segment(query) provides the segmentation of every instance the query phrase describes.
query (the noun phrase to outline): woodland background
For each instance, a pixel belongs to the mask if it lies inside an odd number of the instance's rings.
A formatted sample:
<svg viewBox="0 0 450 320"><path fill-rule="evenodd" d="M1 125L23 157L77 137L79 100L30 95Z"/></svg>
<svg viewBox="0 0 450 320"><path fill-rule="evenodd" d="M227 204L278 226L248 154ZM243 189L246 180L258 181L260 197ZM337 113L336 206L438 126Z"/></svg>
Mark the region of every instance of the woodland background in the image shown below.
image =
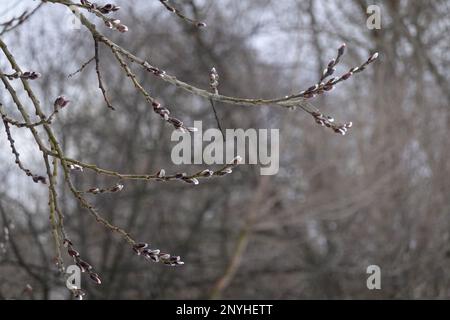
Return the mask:
<svg viewBox="0 0 450 320"><path fill-rule="evenodd" d="M261 177L257 166L243 165L225 177L204 180L197 186L175 182L126 182L122 193L93 196L95 205L110 220L153 245L182 256L186 264L176 269L149 263L135 256L122 240L99 225L60 189L67 230L78 249L102 276L103 283L100 287L83 278L82 286L90 299L173 299L222 298L229 299L450 298L450 92L450 1L363 1L225 0L217 1L181 0L172 2L189 15L206 22L208 26L200 31L167 12L157 1L113 1L121 7L120 18L130 29L125 35L103 29L106 34L138 56L151 57L154 64L188 82L208 89L210 68L215 66L220 76L220 92L231 96L268 98L293 93L316 82L321 71L343 41L348 47L338 72L359 64L377 50L380 58L366 71L340 85L337 89L311 101L324 112L355 125L345 137L319 127L307 113L274 107L253 108L216 104L223 128L280 128L280 172L274 176ZM47 3L28 23L2 36L23 67L40 72L43 76L32 85L49 106L62 93L73 101L54 124L67 154L121 172L154 172L164 167L168 172L181 170L170 161L172 128L154 114L126 79L107 50L101 50L101 64L110 97L117 110L113 112L104 106L92 63L80 74L67 78L93 55L93 42L84 29L72 30L69 25L70 11ZM0 298L61 299L70 296L52 261L54 252L48 223L47 188L34 184L16 167L3 128L0 139ZM172 87L135 68L144 85L187 122L202 119L204 128L217 126L209 102ZM24 161L36 172L43 169L33 163L36 150L30 143L30 135L20 135L16 139ZM40 1L0 1L0 22ZM80 187L109 186L117 181L87 173L76 173L75 183ZM381 8L382 29L370 31L366 26L366 6L377 3ZM382 290L366 289L366 267L371 264L381 266ZM0 87L0 100L6 106L9 101L4 86ZM182 167L190 173L204 166ZM6 66L6 59L0 55L0 65Z"/></svg>

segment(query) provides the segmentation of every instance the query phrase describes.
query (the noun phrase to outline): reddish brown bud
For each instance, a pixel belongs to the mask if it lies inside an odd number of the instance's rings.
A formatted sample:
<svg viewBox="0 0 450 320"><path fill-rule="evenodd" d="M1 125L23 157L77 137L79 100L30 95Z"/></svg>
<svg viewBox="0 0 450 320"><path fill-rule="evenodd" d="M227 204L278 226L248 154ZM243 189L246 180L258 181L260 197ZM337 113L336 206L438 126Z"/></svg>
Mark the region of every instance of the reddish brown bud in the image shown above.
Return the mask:
<svg viewBox="0 0 450 320"><path fill-rule="evenodd" d="M101 284L101 280L98 274L94 273L90 273L89 275L90 277L95 283L100 284Z"/></svg>
<svg viewBox="0 0 450 320"><path fill-rule="evenodd" d="M62 108L66 106L70 103L70 99L69 101L65 96L58 96L54 103L54 107L57 108Z"/></svg>
<svg viewBox="0 0 450 320"><path fill-rule="evenodd" d="M71 248L68 249L68 254L73 257L77 257L80 256L79 252L78 252L75 250Z"/></svg>

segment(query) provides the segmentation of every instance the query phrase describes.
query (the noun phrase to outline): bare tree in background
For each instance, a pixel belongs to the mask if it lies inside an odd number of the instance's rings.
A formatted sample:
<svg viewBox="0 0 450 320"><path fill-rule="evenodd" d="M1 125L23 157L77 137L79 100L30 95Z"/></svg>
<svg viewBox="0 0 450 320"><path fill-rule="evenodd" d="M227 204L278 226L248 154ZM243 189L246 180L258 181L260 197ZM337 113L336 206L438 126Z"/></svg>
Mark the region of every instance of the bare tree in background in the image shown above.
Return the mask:
<svg viewBox="0 0 450 320"><path fill-rule="evenodd" d="M365 25L367 2L353 1L329 14L335 4L326 5L321 1L241 3L199 5L192 1L174 3L162 1L159 8L138 3L115 6L88 2L48 1L1 25L2 117L17 166L40 185L45 181L47 194L35 187L22 199L6 189L0 189L4 252L0 268L1 276L13 273L0 287L2 297L50 298L65 293L59 273L73 259L101 286L85 285L90 298L167 298L440 297L448 297L447 281L443 280L448 247L448 172L446 138L448 131L448 83L442 70L449 58L438 54L446 44L439 31L449 25L442 14L449 5L438 1L430 8L413 0L401 5L383 5L383 16L392 24L374 32L350 26ZM238 162L219 168L187 168L188 174L169 163L168 127L193 132L190 122L200 119L212 126L282 128L282 170L277 177L261 177L249 166L221 179L208 179L229 172ZM53 10L60 18L65 7L73 11L83 24L83 37L76 36L47 52L39 42L21 37L7 46L7 35L23 30L45 10ZM288 65L261 59L251 44L252 38L269 33L274 25L288 38L289 47L300 57ZM371 292L365 288L365 267L376 263L383 269L383 291ZM180 257L163 253L152 246L182 254L186 265L172 270L149 265L131 256L127 243L143 257L170 265L181 264ZM359 58L373 51L381 51L383 63L331 94L326 93L341 82L364 70L377 57ZM36 164L21 156L23 130L36 145L31 151L43 159ZM341 57L347 47L343 46L335 53L332 43L348 43L350 61L366 61L356 68ZM345 135L352 123L334 121L330 114L352 119L355 127L343 140L329 131ZM127 241L122 242L110 233L103 233L86 213ZM273 12L274 20L258 21L258 12ZM43 59L28 64L24 50ZM309 103L314 98L328 112L319 111ZM341 24L329 24L329 16L338 14ZM308 112L313 121L291 110L295 108ZM313 130L314 121L333 130ZM4 181L11 181L12 168L4 172ZM213 66L220 77L218 86L214 83ZM314 84L305 90L297 89L299 83ZM131 234L152 244L138 243ZM283 23L275 21L278 15L287 17ZM423 113L424 105L437 110ZM51 231L46 226L49 208ZM62 60L51 60L56 51ZM288 95L273 99L282 92Z"/></svg>

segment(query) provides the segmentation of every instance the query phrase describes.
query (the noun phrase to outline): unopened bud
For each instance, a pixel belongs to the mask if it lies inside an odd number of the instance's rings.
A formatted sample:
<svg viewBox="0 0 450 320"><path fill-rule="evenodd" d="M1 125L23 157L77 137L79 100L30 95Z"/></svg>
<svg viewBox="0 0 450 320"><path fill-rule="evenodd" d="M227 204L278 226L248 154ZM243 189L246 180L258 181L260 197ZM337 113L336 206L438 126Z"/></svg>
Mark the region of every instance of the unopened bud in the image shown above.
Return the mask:
<svg viewBox="0 0 450 320"><path fill-rule="evenodd" d="M57 108L62 108L66 106L70 103L70 99L69 101L65 96L58 96L54 103L54 107Z"/></svg>

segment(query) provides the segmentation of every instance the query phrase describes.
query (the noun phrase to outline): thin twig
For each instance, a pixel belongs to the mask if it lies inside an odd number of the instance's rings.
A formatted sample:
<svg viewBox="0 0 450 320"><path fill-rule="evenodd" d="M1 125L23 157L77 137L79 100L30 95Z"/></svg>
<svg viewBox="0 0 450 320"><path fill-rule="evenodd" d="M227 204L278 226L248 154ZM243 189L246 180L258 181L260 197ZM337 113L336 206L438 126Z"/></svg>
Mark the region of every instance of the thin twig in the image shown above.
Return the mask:
<svg viewBox="0 0 450 320"><path fill-rule="evenodd" d="M96 72L98 80L98 85L103 95L103 96L108 108L112 110L116 110L115 109L112 105L108 97L105 89L100 71L100 62L99 55L98 42L96 38L94 37L95 56L93 57L95 58Z"/></svg>
<svg viewBox="0 0 450 320"><path fill-rule="evenodd" d="M159 0L160 2L168 11L173 13L183 20L197 27L206 27L206 23L198 21L188 17L179 10L169 3L169 0Z"/></svg>
<svg viewBox="0 0 450 320"><path fill-rule="evenodd" d="M81 65L81 67L72 73L71 72L68 76L68 78L74 77L73 76L83 71L87 65L89 65L93 60L94 62L95 56L91 58Z"/></svg>

